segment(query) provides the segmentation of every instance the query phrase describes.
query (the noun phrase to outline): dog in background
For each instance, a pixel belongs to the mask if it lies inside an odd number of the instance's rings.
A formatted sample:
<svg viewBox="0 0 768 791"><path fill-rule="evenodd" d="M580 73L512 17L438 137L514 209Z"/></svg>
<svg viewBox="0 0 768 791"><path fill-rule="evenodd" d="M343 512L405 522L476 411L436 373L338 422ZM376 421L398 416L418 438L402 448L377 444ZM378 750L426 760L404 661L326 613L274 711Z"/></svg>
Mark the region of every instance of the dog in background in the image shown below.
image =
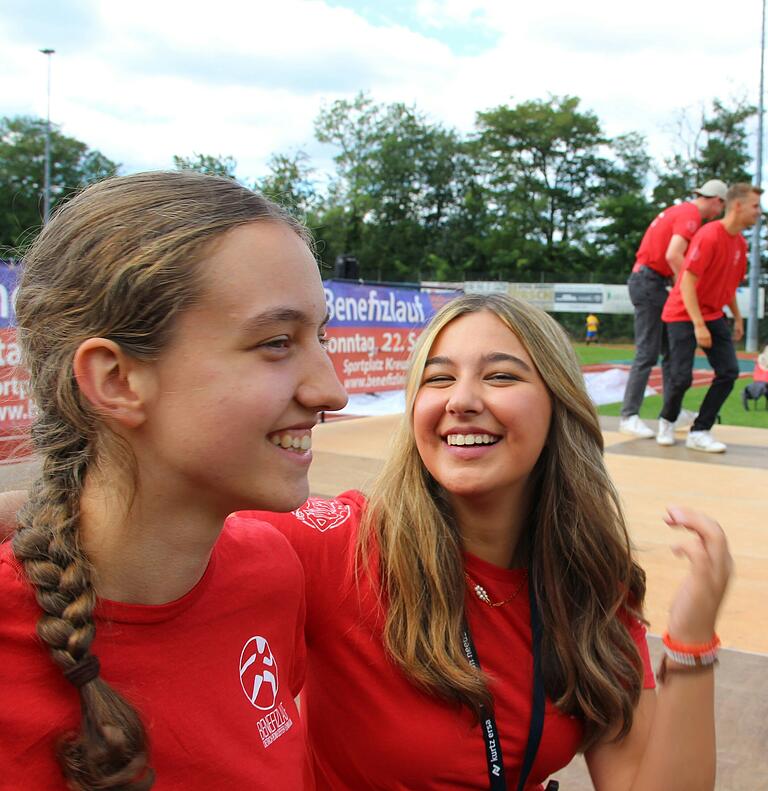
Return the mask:
<svg viewBox="0 0 768 791"><path fill-rule="evenodd" d="M755 408L758 409L758 403L760 398L765 398L765 408L768 409L768 383L760 381L758 382L753 382L747 385L742 392L742 402L745 410L749 411L749 400L755 401Z"/></svg>

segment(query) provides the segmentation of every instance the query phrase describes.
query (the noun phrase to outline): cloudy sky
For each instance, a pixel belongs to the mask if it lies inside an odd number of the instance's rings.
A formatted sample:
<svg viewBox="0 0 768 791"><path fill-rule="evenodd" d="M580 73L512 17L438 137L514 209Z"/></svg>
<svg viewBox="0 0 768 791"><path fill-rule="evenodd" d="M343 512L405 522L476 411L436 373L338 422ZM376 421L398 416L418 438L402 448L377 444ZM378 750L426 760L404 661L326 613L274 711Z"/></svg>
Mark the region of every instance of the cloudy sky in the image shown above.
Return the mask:
<svg viewBox="0 0 768 791"><path fill-rule="evenodd" d="M744 97L757 104L761 0L744 0L724 6L692 0L646 0L642 3L601 0L526 2L502 0L178 0L3 0L0 10L0 115L46 115L46 58L37 50L53 47L51 116L64 130L122 164L124 171L171 166L173 154L207 153L234 156L240 177L249 180L264 174L269 154L304 149L318 166L328 162L333 151L313 141L313 120L322 106L365 90L377 101L414 103L434 120L469 132L477 110L552 94L578 95L584 107L596 112L610 135L636 130L645 134L656 157L670 152L677 118L683 107L696 114L714 98Z"/></svg>

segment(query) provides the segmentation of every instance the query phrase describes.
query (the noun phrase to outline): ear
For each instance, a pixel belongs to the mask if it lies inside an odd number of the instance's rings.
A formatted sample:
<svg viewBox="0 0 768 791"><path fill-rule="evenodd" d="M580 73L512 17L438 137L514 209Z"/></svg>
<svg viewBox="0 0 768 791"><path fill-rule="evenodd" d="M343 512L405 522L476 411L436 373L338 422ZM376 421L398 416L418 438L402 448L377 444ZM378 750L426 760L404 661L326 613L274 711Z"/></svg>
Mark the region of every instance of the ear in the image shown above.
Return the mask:
<svg viewBox="0 0 768 791"><path fill-rule="evenodd" d="M153 379L147 364L127 354L113 341L98 337L86 339L78 348L73 359L73 370L80 391L99 414L127 428L138 428L146 419L146 403L152 392Z"/></svg>

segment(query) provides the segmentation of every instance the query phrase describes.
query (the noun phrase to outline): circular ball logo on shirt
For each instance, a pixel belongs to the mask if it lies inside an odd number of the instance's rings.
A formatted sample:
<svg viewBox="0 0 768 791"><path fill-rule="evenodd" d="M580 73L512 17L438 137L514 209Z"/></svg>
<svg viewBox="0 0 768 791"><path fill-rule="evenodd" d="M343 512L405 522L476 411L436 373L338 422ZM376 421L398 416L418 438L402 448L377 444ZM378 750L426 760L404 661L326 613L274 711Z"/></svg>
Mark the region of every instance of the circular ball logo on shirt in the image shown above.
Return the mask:
<svg viewBox="0 0 768 791"><path fill-rule="evenodd" d="M300 521L321 532L335 528L347 521L351 512L350 506L336 500L326 500L319 498L310 498L303 506L293 512L294 516Z"/></svg>
<svg viewBox="0 0 768 791"><path fill-rule="evenodd" d="M260 636L254 636L247 641L241 652L239 670L240 680L243 691L251 704L258 709L267 711L274 707L279 687L277 662L266 639Z"/></svg>

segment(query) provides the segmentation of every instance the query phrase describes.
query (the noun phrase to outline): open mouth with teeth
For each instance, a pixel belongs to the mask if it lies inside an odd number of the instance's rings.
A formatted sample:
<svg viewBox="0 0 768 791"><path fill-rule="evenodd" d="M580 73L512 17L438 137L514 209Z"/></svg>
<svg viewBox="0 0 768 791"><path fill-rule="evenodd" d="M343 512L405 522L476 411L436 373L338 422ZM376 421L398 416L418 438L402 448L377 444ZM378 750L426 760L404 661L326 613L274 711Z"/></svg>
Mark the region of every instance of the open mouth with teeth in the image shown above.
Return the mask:
<svg viewBox="0 0 768 791"><path fill-rule="evenodd" d="M497 443L501 438L498 436L487 434L449 434L443 438L448 445L459 446L486 445L492 445Z"/></svg>
<svg viewBox="0 0 768 791"><path fill-rule="evenodd" d="M307 433L299 434L286 432L286 433L278 433L270 435L270 439L273 444L283 449L301 453L305 452L311 449L311 434Z"/></svg>

